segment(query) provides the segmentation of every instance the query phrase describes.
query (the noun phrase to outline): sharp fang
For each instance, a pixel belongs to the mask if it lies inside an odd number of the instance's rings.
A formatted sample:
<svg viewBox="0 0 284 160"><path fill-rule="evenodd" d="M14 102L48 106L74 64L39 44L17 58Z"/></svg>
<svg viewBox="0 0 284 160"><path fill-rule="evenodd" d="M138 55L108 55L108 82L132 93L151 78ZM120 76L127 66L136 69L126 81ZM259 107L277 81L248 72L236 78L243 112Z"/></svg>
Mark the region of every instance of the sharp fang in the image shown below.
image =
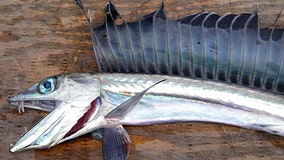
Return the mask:
<svg viewBox="0 0 284 160"><path fill-rule="evenodd" d="M24 112L25 112L24 107L24 101L20 101L19 104L18 111L19 113Z"/></svg>

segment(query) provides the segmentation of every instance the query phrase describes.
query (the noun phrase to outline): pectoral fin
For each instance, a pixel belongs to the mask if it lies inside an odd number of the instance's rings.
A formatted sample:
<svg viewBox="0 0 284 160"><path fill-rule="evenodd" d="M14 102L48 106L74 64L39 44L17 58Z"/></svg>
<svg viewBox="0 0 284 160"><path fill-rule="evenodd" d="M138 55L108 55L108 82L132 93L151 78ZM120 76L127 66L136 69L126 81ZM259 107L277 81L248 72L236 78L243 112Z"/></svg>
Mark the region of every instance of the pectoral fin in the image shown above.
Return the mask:
<svg viewBox="0 0 284 160"><path fill-rule="evenodd" d="M148 88L138 93L134 96L130 98L114 109L109 113L107 114L105 118L116 118L121 119L123 117L133 109L139 102L143 96L149 89L162 82L166 80L166 79L159 81Z"/></svg>
<svg viewBox="0 0 284 160"><path fill-rule="evenodd" d="M128 156L130 148L130 138L128 134L125 129L121 125L117 125L117 126L109 128L104 128L103 139L103 156L105 160L126 160ZM134 96L130 98L126 101L117 107L104 117L107 119L111 119L113 118L118 119L118 120L122 118L132 110L139 102L143 96L149 89L162 82L166 80L165 79L160 81L159 81L146 89L138 93Z"/></svg>
<svg viewBox="0 0 284 160"><path fill-rule="evenodd" d="M120 125L112 128L106 128L104 129L103 142L103 154L104 160L126 160L128 156L130 149L130 142L131 144L130 138L128 134L124 128Z"/></svg>

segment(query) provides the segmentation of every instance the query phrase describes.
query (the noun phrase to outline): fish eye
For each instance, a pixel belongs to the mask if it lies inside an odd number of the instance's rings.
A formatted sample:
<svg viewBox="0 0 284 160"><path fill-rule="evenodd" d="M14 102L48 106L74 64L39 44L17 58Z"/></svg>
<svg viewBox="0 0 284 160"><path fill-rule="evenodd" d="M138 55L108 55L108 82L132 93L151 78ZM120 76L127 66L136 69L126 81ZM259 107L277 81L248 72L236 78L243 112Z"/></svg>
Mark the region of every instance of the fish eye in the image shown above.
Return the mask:
<svg viewBox="0 0 284 160"><path fill-rule="evenodd" d="M39 93L43 94L47 94L53 92L56 87L57 82L57 78L55 77L51 77L47 78L40 82L38 88Z"/></svg>
<svg viewBox="0 0 284 160"><path fill-rule="evenodd" d="M50 89L51 87L51 82L47 81L46 82L45 81L43 85L45 89Z"/></svg>

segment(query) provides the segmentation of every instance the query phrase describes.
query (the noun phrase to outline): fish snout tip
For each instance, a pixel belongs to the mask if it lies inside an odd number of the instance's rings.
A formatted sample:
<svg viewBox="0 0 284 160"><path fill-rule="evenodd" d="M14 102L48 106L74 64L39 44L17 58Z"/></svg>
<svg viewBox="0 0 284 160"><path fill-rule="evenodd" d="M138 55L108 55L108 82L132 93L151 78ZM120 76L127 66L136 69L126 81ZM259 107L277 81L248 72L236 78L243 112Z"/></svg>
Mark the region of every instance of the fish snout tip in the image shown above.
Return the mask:
<svg viewBox="0 0 284 160"><path fill-rule="evenodd" d="M13 145L12 143L11 146L9 150L10 153L13 153L22 151L28 149L29 147L24 145L20 145L16 143L16 144Z"/></svg>
<svg viewBox="0 0 284 160"><path fill-rule="evenodd" d="M8 97L7 101L10 103L14 101L15 101L14 98L15 97Z"/></svg>
<svg viewBox="0 0 284 160"><path fill-rule="evenodd" d="M10 153L14 153L16 151L12 150L12 149L11 147L9 150Z"/></svg>
<svg viewBox="0 0 284 160"><path fill-rule="evenodd" d="M11 105L16 105L17 106L18 105L18 101L17 100L15 97L9 97L7 100L7 102Z"/></svg>
<svg viewBox="0 0 284 160"><path fill-rule="evenodd" d="M8 98L9 103L11 101L18 101L26 97L22 94L18 94L18 95L11 97Z"/></svg>
<svg viewBox="0 0 284 160"><path fill-rule="evenodd" d="M25 99L25 95L21 94L18 94L18 95L11 97L10 97L7 99L8 103L13 105L17 105L18 102L25 101L26 97Z"/></svg>
<svg viewBox="0 0 284 160"><path fill-rule="evenodd" d="M20 149L18 149L14 146L12 146L9 150L10 153L14 153L18 151Z"/></svg>

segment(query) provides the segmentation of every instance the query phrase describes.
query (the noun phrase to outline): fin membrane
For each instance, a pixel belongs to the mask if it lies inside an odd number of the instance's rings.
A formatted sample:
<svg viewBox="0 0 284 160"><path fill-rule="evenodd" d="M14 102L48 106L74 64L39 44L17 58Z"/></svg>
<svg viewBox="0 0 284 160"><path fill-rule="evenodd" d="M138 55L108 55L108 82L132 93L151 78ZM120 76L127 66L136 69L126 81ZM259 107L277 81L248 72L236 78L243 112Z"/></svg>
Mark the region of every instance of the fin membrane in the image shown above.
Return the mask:
<svg viewBox="0 0 284 160"><path fill-rule="evenodd" d="M126 160L128 156L130 149L130 142L131 144L130 138L128 134L124 128L120 125L112 128L106 128L104 129L103 142L103 156L104 160Z"/></svg>
<svg viewBox="0 0 284 160"><path fill-rule="evenodd" d="M108 2L105 9L106 13L105 22L103 26L96 28L92 28L92 38L95 55L100 71L107 72L138 73L160 74L175 75L205 79L209 79L251 87L273 92L284 94L284 29L275 29L259 28L257 14L244 13L239 15L229 14L222 16L212 13L205 12L198 14L192 14L178 20L168 20L165 15L163 3L157 11L142 17L137 21L133 22L125 22L121 17L112 3Z"/></svg>

